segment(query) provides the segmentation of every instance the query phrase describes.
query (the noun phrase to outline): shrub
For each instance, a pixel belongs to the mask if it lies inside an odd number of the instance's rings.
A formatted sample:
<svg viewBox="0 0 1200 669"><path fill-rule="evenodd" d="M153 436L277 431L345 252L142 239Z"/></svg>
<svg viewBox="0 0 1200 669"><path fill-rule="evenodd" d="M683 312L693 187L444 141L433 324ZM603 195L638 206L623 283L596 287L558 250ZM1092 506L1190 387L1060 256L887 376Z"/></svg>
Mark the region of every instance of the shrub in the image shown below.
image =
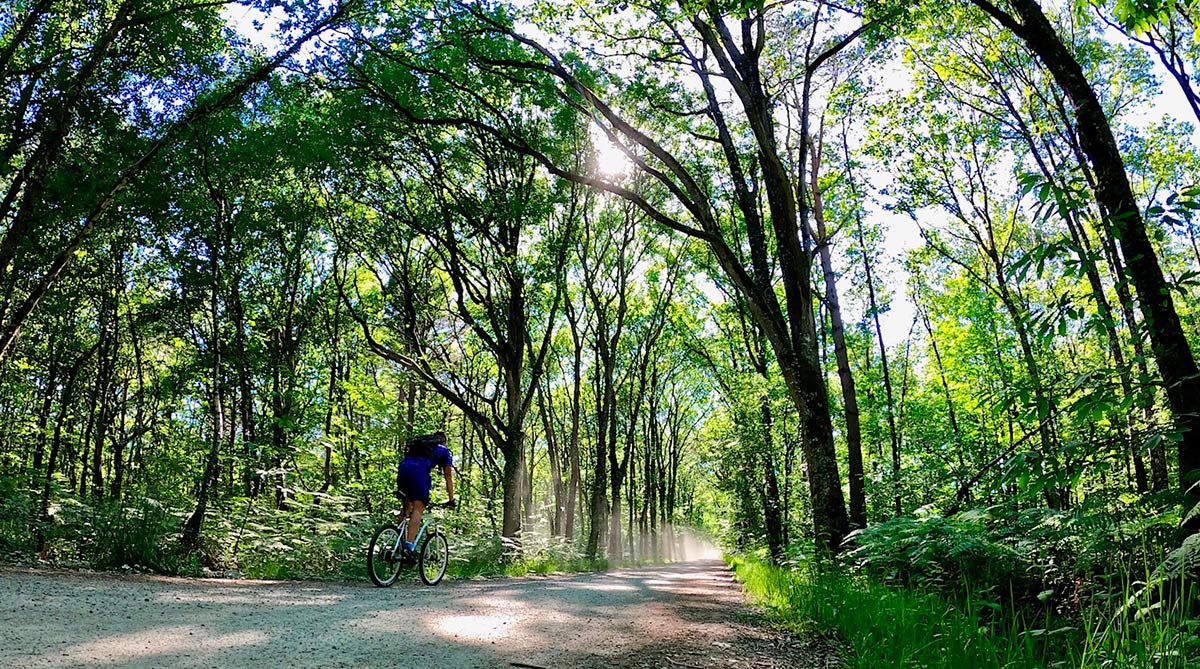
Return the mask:
<svg viewBox="0 0 1200 669"><path fill-rule="evenodd" d="M145 498L132 507L116 503L102 503L94 508L90 539L84 546L84 556L95 569L106 570L121 568L171 574L178 572L181 556L178 546L171 544L179 532L179 524L176 518L166 510L156 500Z"/></svg>
<svg viewBox="0 0 1200 669"><path fill-rule="evenodd" d="M1199 624L1175 611L1135 621L1117 621L1098 608L1088 609L1081 620L1062 620L1045 615L1036 628L1012 609L997 616L990 608L986 616L968 600L955 602L935 593L888 585L842 570L820 570L809 564L788 571L743 558L730 560L752 601L764 607L774 620L803 632L835 635L851 646L842 658L847 669L905 668L938 669L1029 669L1045 667L1072 667L1080 669L1179 669L1196 666L1200 642L1195 633Z"/></svg>
<svg viewBox="0 0 1200 669"><path fill-rule="evenodd" d="M0 476L0 559L13 560L29 555L33 550L33 538L30 531L32 518L34 511L34 501L27 491L16 488L14 479Z"/></svg>
<svg viewBox="0 0 1200 669"><path fill-rule="evenodd" d="M1001 542L987 527L987 513L974 511L947 518L900 518L877 524L853 534L851 538L857 545L846 557L853 566L883 583L946 592L962 592L976 596L984 596L990 593L1011 597L1038 590L1037 566L1014 547Z"/></svg>
<svg viewBox="0 0 1200 669"><path fill-rule="evenodd" d="M205 530L211 537L221 536L222 564L236 569L248 577L276 579L329 578L366 579L365 552L375 523L365 513L353 511L355 501L350 498L316 493L299 492L285 511L262 507L252 499L235 500L230 514L226 515L220 526Z"/></svg>
<svg viewBox="0 0 1200 669"><path fill-rule="evenodd" d="M880 523L852 534L849 541L853 547L846 555L847 564L884 583L973 598L985 605L1011 605L1037 611L1051 608L1061 614L1076 614L1092 600L1102 600L1124 591L1132 579L1145 578L1163 558L1177 537L1178 507L1155 499L1093 494L1070 512L1036 507L1020 510L1005 506L968 510L950 517L900 518Z"/></svg>

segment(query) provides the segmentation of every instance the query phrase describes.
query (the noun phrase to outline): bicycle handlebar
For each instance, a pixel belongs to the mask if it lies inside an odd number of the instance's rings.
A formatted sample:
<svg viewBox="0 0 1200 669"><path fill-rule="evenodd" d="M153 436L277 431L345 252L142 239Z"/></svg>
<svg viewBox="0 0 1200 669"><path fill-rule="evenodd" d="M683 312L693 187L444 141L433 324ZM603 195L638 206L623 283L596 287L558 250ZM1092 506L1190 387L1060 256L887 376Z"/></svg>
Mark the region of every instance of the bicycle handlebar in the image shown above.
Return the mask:
<svg viewBox="0 0 1200 669"><path fill-rule="evenodd" d="M457 509L457 499L452 502L431 502L426 504L425 507L428 510L442 508L452 510ZM399 499L402 507L407 500L402 497Z"/></svg>

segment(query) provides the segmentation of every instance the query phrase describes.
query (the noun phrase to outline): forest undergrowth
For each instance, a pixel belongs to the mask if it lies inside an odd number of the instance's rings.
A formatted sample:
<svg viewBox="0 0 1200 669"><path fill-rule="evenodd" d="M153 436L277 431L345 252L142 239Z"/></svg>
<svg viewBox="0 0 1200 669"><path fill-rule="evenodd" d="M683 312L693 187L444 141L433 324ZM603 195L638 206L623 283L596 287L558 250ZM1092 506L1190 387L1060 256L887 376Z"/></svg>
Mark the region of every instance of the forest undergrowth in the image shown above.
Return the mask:
<svg viewBox="0 0 1200 669"><path fill-rule="evenodd" d="M50 519L38 522L30 512L37 504L26 492L9 489L0 493L0 564L168 575L290 580L367 580L365 552L375 527L390 520L388 513L357 512L353 498L317 493L300 493L282 511L251 499L230 500L224 513L214 517L198 548L187 550L179 541L187 510L168 508L155 499L143 498L129 506L103 502L86 503L68 495L54 505ZM440 518L451 540L450 578L468 578L599 571L607 569L609 561L588 559L575 542L551 536L534 522L520 544L504 541L485 525L474 521L485 509L464 509Z"/></svg>
<svg viewBox="0 0 1200 669"><path fill-rule="evenodd" d="M777 622L802 633L836 636L850 646L844 661L846 667L996 668L1073 667L1171 668L1196 666L1200 659L1200 610L1186 572L1178 567L1193 560L1186 543L1178 549L1180 508L1161 499L1128 500L1096 500L1073 511L997 508L968 510L949 517L901 518L877 524L850 536L847 550L836 560L816 559L810 553L794 554L780 566L773 566L764 552L727 557L749 596Z"/></svg>

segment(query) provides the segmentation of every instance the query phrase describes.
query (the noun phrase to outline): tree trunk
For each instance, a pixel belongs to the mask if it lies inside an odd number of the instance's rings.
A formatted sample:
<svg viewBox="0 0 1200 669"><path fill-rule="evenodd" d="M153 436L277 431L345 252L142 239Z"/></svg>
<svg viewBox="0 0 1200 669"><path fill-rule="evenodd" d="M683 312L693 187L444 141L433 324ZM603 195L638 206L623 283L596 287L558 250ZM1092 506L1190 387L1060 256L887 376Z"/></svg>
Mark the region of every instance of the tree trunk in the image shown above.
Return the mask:
<svg viewBox="0 0 1200 669"><path fill-rule="evenodd" d="M620 496L621 484L617 452L618 444L617 425L618 419L615 392L615 382L610 368L606 382L609 407L606 417L606 424L600 428L608 430L606 457L608 461L609 502L610 506L608 514L609 523L607 553L610 563L619 562L621 558L620 531L621 509L621 500Z"/></svg>
<svg viewBox="0 0 1200 669"><path fill-rule="evenodd" d="M526 484L525 477L525 454L519 428L514 435L510 430L508 437L510 441L505 447L502 484L503 502L503 517L501 531L502 537L518 542L518 548L521 540L522 520L521 508Z"/></svg>
<svg viewBox="0 0 1200 669"><path fill-rule="evenodd" d="M522 440L529 446L525 459L525 471L523 476L522 495L522 529L532 527L534 519L534 512L536 505L535 488L534 483L536 479L535 472L537 461L537 442L536 437Z"/></svg>
<svg viewBox="0 0 1200 669"><path fill-rule="evenodd" d="M773 562L777 565L783 564L785 546L780 498L780 491L776 469L772 431L774 423L768 396L760 399L760 410L764 440L764 456L762 460L765 475L764 506L764 517L768 548Z"/></svg>
<svg viewBox="0 0 1200 669"><path fill-rule="evenodd" d="M1131 366L1127 364L1116 328L1116 322L1102 283L1098 269L1093 259L1092 247L1086 232L1073 217L1068 217L1067 223L1071 235L1079 249L1078 258L1086 273L1099 316L1103 323L1107 344L1120 381L1123 395L1128 398L1135 398L1132 379ZM1132 422L1122 409L1115 418L1125 435L1128 442L1126 448L1134 471L1135 487L1142 494L1148 490L1146 466L1139 447L1134 438Z"/></svg>
<svg viewBox="0 0 1200 669"><path fill-rule="evenodd" d="M858 192L852 169L847 138L843 132L842 141L848 181L853 199L855 234L862 260L869 299L868 309L873 320L881 358L892 458L892 482L894 493L894 513L898 518L902 513L902 500L900 490L900 474L901 466L898 437L895 416L895 408L888 359L879 316L879 307L876 297L872 265L866 244L861 211L859 209ZM861 447L860 445L859 464L861 472Z"/></svg>
<svg viewBox="0 0 1200 669"><path fill-rule="evenodd" d="M53 480L61 448L64 427L73 401L76 383L85 364L96 350L98 345L94 345L79 356L68 372L60 400L58 415L55 423L54 434L46 464L46 471L43 479L38 518L42 520L35 535L35 541L38 553L44 549L44 537L41 531L41 526L49 522L49 511Z"/></svg>
<svg viewBox="0 0 1200 669"><path fill-rule="evenodd" d="M1075 212L1065 208L1061 213L1075 247L1076 255L1085 272L1104 330L1107 344L1120 380L1124 396L1135 400L1130 366L1126 363L1112 310L1104 288L1088 234ZM1056 160L1053 146L1048 139L1038 137L1010 99L1006 90L997 90L1010 114L1017 123L1019 131L1044 178L1051 183L1058 182L1057 174L1062 170ZM1145 492L1148 487L1144 460L1134 438L1133 423L1122 410L1114 419L1126 437L1125 451L1133 468L1135 484L1139 492ZM1127 291L1120 285L1123 280L1117 270L1118 295L1124 297L1130 317L1132 319L1132 304ZM1086 159L1076 151L1077 163L1086 176L1089 172ZM1102 243L1111 261L1115 261L1116 249ZM1072 123L1060 106L1063 125L1069 128ZM1069 136L1068 142L1075 145ZM1166 486L1164 472L1163 487ZM1068 183L1059 187L1069 187Z"/></svg>
<svg viewBox="0 0 1200 669"><path fill-rule="evenodd" d="M522 392L522 375L524 363L522 342L525 336L525 328L522 317L514 315L514 310L525 314L520 289L510 292L510 317L515 317L509 322L511 341L516 342L514 355L509 358L503 371L506 390L506 411L505 442L502 446L504 458L503 495L504 502L503 511L502 536L520 544L523 524L522 503L525 499L530 481L526 480L526 454L524 448L524 396ZM530 392L536 392L536 388L530 388Z"/></svg>
<svg viewBox="0 0 1200 669"><path fill-rule="evenodd" d="M128 431L126 425L127 413L129 405L128 399L130 383L127 378L122 384L121 399L121 408L117 423L119 433L114 441L112 457L113 474L111 478L110 497L113 501L118 503L121 501L125 482L126 464L126 457L125 453L128 439Z"/></svg>
<svg viewBox="0 0 1200 669"><path fill-rule="evenodd" d="M129 379L124 378L121 385L120 412L115 425L117 432L116 437L113 441L112 456L112 470L110 496L114 502L120 503L125 476L125 450L127 433L126 420L128 407ZM127 280L125 275L124 266L125 251L114 241L110 247L115 260L113 267L113 282L111 315L114 330L118 332L117 347L114 353L113 376L116 372L115 356L119 352L120 330L120 306Z"/></svg>
<svg viewBox="0 0 1200 669"><path fill-rule="evenodd" d="M97 501L104 498L103 452L111 418L110 396L119 348L115 314L115 309L107 292L101 303L101 345L96 384L96 411L91 450L91 494Z"/></svg>
<svg viewBox="0 0 1200 669"><path fill-rule="evenodd" d="M211 446L206 457L195 508L183 527L181 539L184 546L195 549L198 545L211 491L217 480L219 454L224 431L223 380L222 375L220 301L222 282L222 262L221 246L223 239L222 228L230 222L227 217L229 211L224 197L209 183L210 192L217 207L216 226L208 247L211 285L210 294L210 338L208 343L211 362L211 377L209 385L212 425Z"/></svg>
<svg viewBox="0 0 1200 669"><path fill-rule="evenodd" d="M333 419L337 402L338 384L340 375L339 340L339 327L340 319L335 312L334 319L331 345L332 353L329 365L329 378L326 413L324 424L323 466L323 480L321 490L322 494L327 494L333 483L332 461L333 443Z"/></svg>
<svg viewBox="0 0 1200 669"><path fill-rule="evenodd" d="M608 522L609 504L607 497L608 485L608 433L607 390L603 397L597 393L597 429L594 446L594 468L591 487L591 505L589 521L589 533L586 551L588 557L592 559L598 558ZM595 373L597 387L601 385L599 369Z"/></svg>
<svg viewBox="0 0 1200 669"><path fill-rule="evenodd" d="M32 466L28 479L32 485L40 478L47 438L47 431L54 398L56 393L59 370L58 351L52 349L51 354L56 356L50 366L45 384L42 406L37 415L35 442L35 448L32 461ZM53 339L51 339L51 349L55 348Z"/></svg>
<svg viewBox="0 0 1200 669"><path fill-rule="evenodd" d="M920 316L928 336L931 348L933 352L938 371L940 383L947 406L948 417L953 435L957 441L960 437L954 404L937 341L932 329L930 320L926 311L922 310ZM961 465L962 451L960 447L958 451Z"/></svg>
<svg viewBox="0 0 1200 669"><path fill-rule="evenodd" d="M816 544L836 554L850 528L839 475L827 390L818 350L811 281L811 255L808 246L808 206L803 200L804 188L794 189L782 159L775 133L775 108L760 69L760 48L744 43L739 49L718 4L705 5L702 16L692 17L692 24L716 59L722 74L730 81L755 139L757 164L774 238L774 254L787 312L778 303L776 282L764 282L765 236L760 232L759 201L743 195L746 189L736 146L731 142L706 68L697 68L710 102L710 114L716 120L729 167L739 190L739 206L747 224L755 277L749 276L740 257L727 246L710 239L715 258L746 299L753 314L775 351L777 362L803 426L802 449L807 468ZM811 65L806 71L802 101L799 155L808 156ZM750 42L763 17L755 14L740 19L743 41Z"/></svg>
<svg viewBox="0 0 1200 669"><path fill-rule="evenodd" d="M564 519L563 515L565 504L564 496L565 487L562 475L561 448L558 442L558 434L554 424L554 418L548 406L545 390L538 390L538 405L544 431L546 435L547 454L551 477L550 486L551 495L550 530L551 536L562 536Z"/></svg>
<svg viewBox="0 0 1200 669"><path fill-rule="evenodd" d="M1122 316L1134 354L1140 379L1152 379L1138 321L1135 312L1135 303L1130 292L1119 250L1112 238L1107 236L1100 241L1115 276L1115 287ZM1165 446L1161 441L1150 449L1150 466L1149 489L1155 492L1165 491L1169 485ZM1156 389L1154 385L1135 390L1137 398L1135 405L1141 409L1142 419L1147 428L1154 426L1154 408ZM1135 438L1131 446L1136 451L1142 447Z"/></svg>
<svg viewBox="0 0 1200 669"><path fill-rule="evenodd" d="M883 336L871 265L866 247L860 219L856 221L858 239L863 262L868 292L869 308L873 321L880 354L881 369L883 377L891 449L892 471L892 482L894 493L894 512L897 517L903 514L902 497L900 489L901 477L901 462L899 441L895 415L895 405L885 340Z"/></svg>
<svg viewBox="0 0 1200 669"><path fill-rule="evenodd" d="M580 428L582 395L582 345L577 326L569 298L565 303L573 344L573 375L571 401L569 451L568 455L570 470L567 487L564 535L571 540L575 538L576 502L581 490Z"/></svg>
<svg viewBox="0 0 1200 669"><path fill-rule="evenodd" d="M829 315L835 356L843 400L843 409L845 414L849 487L849 521L852 528L865 528L867 523L865 484L860 417L854 379L850 365L840 304L832 263L831 250L832 241L828 232L825 220L822 195L819 185L819 163L818 152L815 146L811 149L812 157L811 187L813 196L813 218L816 224L816 240L825 287L825 303Z"/></svg>
<svg viewBox="0 0 1200 669"><path fill-rule="evenodd" d="M262 450L257 442L254 413L253 384L248 354L245 310L241 294L241 275L234 277L230 284L233 321L235 355L237 359L239 421L241 425L243 470L242 477L246 495L255 499L262 490L262 478L258 471L262 464L261 460Z"/></svg>
<svg viewBox="0 0 1200 669"><path fill-rule="evenodd" d="M79 494L81 498L86 496L89 479L89 452L96 416L97 406L99 399L99 386L102 377L103 357L102 352L96 366L96 376L93 382L93 390L89 407L87 424L84 430L84 434L79 455ZM103 336L98 342L98 348L103 346Z"/></svg>

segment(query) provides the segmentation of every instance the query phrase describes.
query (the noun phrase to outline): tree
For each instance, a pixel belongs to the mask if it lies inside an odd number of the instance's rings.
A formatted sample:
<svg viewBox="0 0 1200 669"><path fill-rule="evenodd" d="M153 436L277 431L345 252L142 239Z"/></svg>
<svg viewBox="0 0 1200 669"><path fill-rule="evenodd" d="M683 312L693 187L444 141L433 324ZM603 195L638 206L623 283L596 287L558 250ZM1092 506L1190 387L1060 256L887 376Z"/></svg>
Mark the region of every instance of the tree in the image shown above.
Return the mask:
<svg viewBox="0 0 1200 669"><path fill-rule="evenodd" d="M679 157L698 148L681 139L697 139L690 134L660 140L642 130L620 108L617 96L606 100L598 85L604 75L577 65L577 55L561 57L539 43L518 33L507 16L467 6L451 5L440 9L415 32L428 48L411 52L385 51L440 90L462 102L456 106L411 103L407 116L423 124L474 128L491 134L509 148L531 156L555 176L609 192L635 203L652 221L706 243L733 286L742 294L771 345L794 403L804 420L804 450L814 511L815 535L824 546L836 551L849 528L836 460L827 392L817 353L810 270L812 250L806 231L807 206L799 206L776 139L770 83L764 79L760 61L770 38L765 29L775 10L765 7L737 20L713 5L682 14L664 5L644 8L645 23L657 27L644 52L652 62L670 65L694 78L705 92L699 100L670 98L670 88L645 79L638 84L663 93L662 102L680 110L698 102L707 127L687 130L715 140L716 155L707 147L693 154L722 162L722 174L733 186L732 203L744 236L724 227L710 197L709 167ZM561 104L590 120L643 171L674 196L671 207L659 207L612 180L581 170L506 121L514 115L467 74L476 70L524 86L547 113ZM806 72L810 73L865 31L866 27L831 40L824 50L817 50L818 29L826 26L823 5L810 17L812 30ZM732 84L736 100L727 104L719 98L713 85L714 71ZM746 164L754 165L761 191L747 179ZM728 115L735 114L744 125L735 137ZM641 28L619 40L649 37ZM750 252L748 266L737 246L744 243ZM769 257L779 266L777 274L766 264ZM672 125L688 115L668 115ZM406 39L390 39L389 45L406 44ZM748 155L742 151L743 141L753 148Z"/></svg>
<svg viewBox="0 0 1200 669"><path fill-rule="evenodd" d="M435 322L426 339L410 329L406 341L416 348L407 354L376 335L376 328L356 306L357 319L373 352L414 372L479 427L503 455L504 517L501 536L517 540L522 526L521 504L526 495L525 424L541 383L563 293L562 276L569 237L578 217L572 189L556 192L540 179L530 160L506 150L485 134L469 133L445 158L437 153L437 131L425 136L417 131L402 147L422 159L403 171L385 171L376 187L396 198L375 203L387 225L402 225L404 235L377 235L376 244L366 245L347 240L388 301L396 300L405 314L428 310L416 302L424 292L455 318L453 326ZM401 289L412 274L397 276L394 271L410 267L412 253L417 264L430 264L439 270L430 287L420 291ZM473 382L457 369L458 361L471 356L475 350L490 356L495 376ZM365 76L358 83L386 104L393 98Z"/></svg>
<svg viewBox="0 0 1200 669"><path fill-rule="evenodd" d="M1046 67L1073 105L1081 151L1091 164L1095 196L1125 259L1128 275L1135 287L1146 327L1180 437L1177 446L1181 488L1190 489L1200 465L1200 398L1200 372L1183 330L1154 248L1150 241L1142 214L1131 188L1122 155L1102 106L1077 59L1055 29L1038 3L1033 0L1008 0L1008 11L985 0L970 0L973 4L1021 39Z"/></svg>
<svg viewBox="0 0 1200 669"><path fill-rule="evenodd" d="M262 82L316 36L346 20L352 0L341 3L273 57L237 73L218 92L165 90L156 100L193 99L178 116L154 111L151 99L134 81L188 80L174 72L196 70L216 78L216 38L220 24L216 11L224 2L198 3L178 1L150 6L127 0L89 5L81 17L78 8L52 12L54 0L39 0L18 21L20 26L0 51L0 80L13 83L3 115L13 121L13 130L5 139L3 163L18 159L23 165L8 176L0 206L0 221L8 222L0 243L0 285L5 285L5 298L0 305L0 361L5 357L24 324L96 228L104 222L116 199L162 151L204 118L238 103L251 88ZM58 41L71 32L57 22L80 23L87 31L82 59L66 58L72 47ZM146 134L130 141L119 119L128 107ZM47 257L32 252L49 230L58 238L58 252ZM105 157L103 169L81 169L92 154ZM74 175L81 172L90 175L85 188L73 188ZM181 59L165 66L155 60L164 52ZM185 49L167 48L179 41L188 45ZM51 72L56 80L51 83L41 80ZM18 287L25 295L17 302Z"/></svg>

